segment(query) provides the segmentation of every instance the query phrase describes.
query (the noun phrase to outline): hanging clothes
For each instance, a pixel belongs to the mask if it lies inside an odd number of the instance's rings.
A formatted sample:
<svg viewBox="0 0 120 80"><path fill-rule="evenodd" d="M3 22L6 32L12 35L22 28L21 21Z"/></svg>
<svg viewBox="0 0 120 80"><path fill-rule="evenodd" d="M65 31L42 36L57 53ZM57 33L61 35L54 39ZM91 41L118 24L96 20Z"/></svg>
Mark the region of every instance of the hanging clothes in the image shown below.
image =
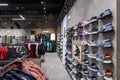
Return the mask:
<svg viewBox="0 0 120 80"><path fill-rule="evenodd" d="M49 44L49 50L50 52L53 51L53 46L51 41Z"/></svg>
<svg viewBox="0 0 120 80"><path fill-rule="evenodd" d="M47 49L47 40L43 40L42 43L45 48L46 51Z"/></svg>
<svg viewBox="0 0 120 80"><path fill-rule="evenodd" d="M34 44L30 44L30 58L35 58L36 49L36 45Z"/></svg>
<svg viewBox="0 0 120 80"><path fill-rule="evenodd" d="M44 48L43 44L38 44L38 54L40 58L42 54L43 56L45 53L45 46Z"/></svg>

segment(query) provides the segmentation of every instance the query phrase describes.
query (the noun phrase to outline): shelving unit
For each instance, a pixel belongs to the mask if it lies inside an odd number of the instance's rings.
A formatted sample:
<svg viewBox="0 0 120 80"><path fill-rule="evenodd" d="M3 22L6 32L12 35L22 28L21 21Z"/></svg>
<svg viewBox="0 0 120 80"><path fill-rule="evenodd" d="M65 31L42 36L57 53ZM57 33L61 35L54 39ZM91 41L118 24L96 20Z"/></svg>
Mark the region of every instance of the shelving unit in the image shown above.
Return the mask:
<svg viewBox="0 0 120 80"><path fill-rule="evenodd" d="M80 79L90 80L91 77L95 79L96 80L109 80L107 79L113 80L114 76L113 77L114 68L114 64L112 60L112 56L114 53L114 48L112 44L112 40L115 38L113 36L115 35L114 32L113 28L111 20L110 20L112 16L108 16L103 19L97 19L92 21L88 23L83 25L80 27L81 24L79 23L76 28L76 25L73 27L67 29L67 41L69 41L70 42L65 45L67 45L66 56L69 56L69 59L67 57L66 60L66 67L68 67L72 66L72 67L67 69L69 73L73 80L82 80ZM79 56L76 57L74 54L75 53L73 49L73 45L79 46L79 42L82 47L83 48L79 48L81 52L80 51ZM72 63L73 62L74 62L79 65L79 68L75 67L77 66ZM99 21L103 21L104 24L100 24ZM75 75L79 73L82 76ZM107 27L108 30L105 30L106 26ZM109 30L108 27L110 27L111 26L112 26ZM86 61L87 64L83 63ZM74 71L71 70L74 69ZM68 60L70 59L72 60ZM71 74L72 73L74 74Z"/></svg>

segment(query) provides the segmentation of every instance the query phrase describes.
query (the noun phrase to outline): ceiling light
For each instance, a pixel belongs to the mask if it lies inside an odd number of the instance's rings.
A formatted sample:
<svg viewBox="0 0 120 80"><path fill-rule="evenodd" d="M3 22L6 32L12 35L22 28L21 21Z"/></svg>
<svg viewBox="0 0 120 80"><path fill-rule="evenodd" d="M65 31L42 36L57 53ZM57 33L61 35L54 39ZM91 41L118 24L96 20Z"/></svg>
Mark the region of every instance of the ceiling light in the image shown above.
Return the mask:
<svg viewBox="0 0 120 80"><path fill-rule="evenodd" d="M1 2L0 6L8 6L8 4L2 4Z"/></svg>
<svg viewBox="0 0 120 80"><path fill-rule="evenodd" d="M28 23L29 24L31 24L30 20Z"/></svg>
<svg viewBox="0 0 120 80"><path fill-rule="evenodd" d="M11 20L24 20L21 18L14 18Z"/></svg>
<svg viewBox="0 0 120 80"><path fill-rule="evenodd" d="M25 19L22 15L18 15L21 17L19 18L14 18L11 20L25 20Z"/></svg>
<svg viewBox="0 0 120 80"><path fill-rule="evenodd" d="M45 2L41 1L41 5L42 4Z"/></svg>
<svg viewBox="0 0 120 80"><path fill-rule="evenodd" d="M7 22L4 22L4 24L7 24Z"/></svg>
<svg viewBox="0 0 120 80"><path fill-rule="evenodd" d="M19 15L24 21L25 19L22 15Z"/></svg>
<svg viewBox="0 0 120 80"><path fill-rule="evenodd" d="M44 7L43 9L45 10L47 8Z"/></svg>
<svg viewBox="0 0 120 80"><path fill-rule="evenodd" d="M46 33L50 31L44 31L42 32L46 32Z"/></svg>
<svg viewBox="0 0 120 80"><path fill-rule="evenodd" d="M11 31L6 31L9 33Z"/></svg>
<svg viewBox="0 0 120 80"><path fill-rule="evenodd" d="M49 21L46 20L45 22L47 23Z"/></svg>

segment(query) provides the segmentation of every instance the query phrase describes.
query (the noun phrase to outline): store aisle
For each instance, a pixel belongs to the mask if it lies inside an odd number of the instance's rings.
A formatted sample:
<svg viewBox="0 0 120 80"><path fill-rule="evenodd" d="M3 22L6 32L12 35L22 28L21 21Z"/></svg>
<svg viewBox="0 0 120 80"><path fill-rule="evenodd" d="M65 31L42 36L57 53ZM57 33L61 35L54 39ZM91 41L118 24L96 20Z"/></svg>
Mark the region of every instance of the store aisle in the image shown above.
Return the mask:
<svg viewBox="0 0 120 80"><path fill-rule="evenodd" d="M57 54L58 53L46 53L45 58L45 62L40 64L42 65L41 66L46 75L48 76L49 80L71 80L71 79L64 67L59 58Z"/></svg>

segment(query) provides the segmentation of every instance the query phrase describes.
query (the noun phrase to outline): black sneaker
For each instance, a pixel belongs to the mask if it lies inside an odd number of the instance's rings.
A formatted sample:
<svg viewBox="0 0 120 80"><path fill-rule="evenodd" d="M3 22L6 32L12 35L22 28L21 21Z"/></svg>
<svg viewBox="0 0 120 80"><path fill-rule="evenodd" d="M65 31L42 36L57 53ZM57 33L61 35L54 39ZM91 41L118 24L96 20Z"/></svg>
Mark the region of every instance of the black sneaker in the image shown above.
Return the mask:
<svg viewBox="0 0 120 80"><path fill-rule="evenodd" d="M89 76L88 75L87 80L96 80L98 79L94 76Z"/></svg>
<svg viewBox="0 0 120 80"><path fill-rule="evenodd" d="M82 60L82 62L83 65L88 65L89 63L90 62L86 59Z"/></svg>
<svg viewBox="0 0 120 80"><path fill-rule="evenodd" d="M87 76L88 74L89 76L89 71L87 69L83 69L81 72L82 74Z"/></svg>

